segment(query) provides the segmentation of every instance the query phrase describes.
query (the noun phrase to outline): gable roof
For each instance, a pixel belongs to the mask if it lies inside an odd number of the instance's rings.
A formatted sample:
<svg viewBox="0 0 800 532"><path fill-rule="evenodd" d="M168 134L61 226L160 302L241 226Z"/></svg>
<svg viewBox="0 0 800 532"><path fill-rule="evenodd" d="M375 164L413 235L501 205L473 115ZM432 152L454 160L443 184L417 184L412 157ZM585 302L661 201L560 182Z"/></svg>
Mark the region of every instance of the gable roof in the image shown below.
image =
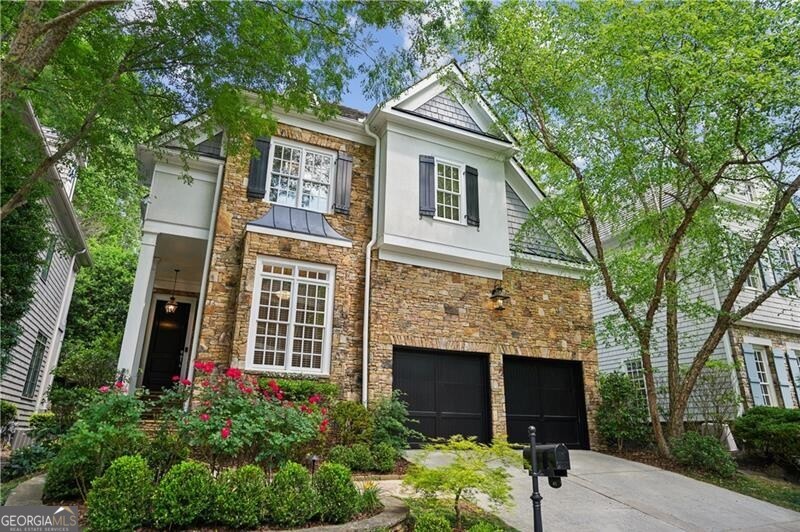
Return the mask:
<svg viewBox="0 0 800 532"><path fill-rule="evenodd" d="M451 94L447 91L443 91L414 110L418 115L425 116L446 123L474 131L478 133L484 133L483 129L481 129L459 101Z"/></svg>

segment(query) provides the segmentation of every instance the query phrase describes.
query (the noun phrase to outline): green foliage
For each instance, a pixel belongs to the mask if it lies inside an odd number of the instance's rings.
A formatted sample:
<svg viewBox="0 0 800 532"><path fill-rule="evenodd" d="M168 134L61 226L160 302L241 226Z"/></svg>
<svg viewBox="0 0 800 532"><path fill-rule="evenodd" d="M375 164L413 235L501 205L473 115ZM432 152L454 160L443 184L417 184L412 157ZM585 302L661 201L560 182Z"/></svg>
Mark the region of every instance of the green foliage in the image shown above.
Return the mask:
<svg viewBox="0 0 800 532"><path fill-rule="evenodd" d="M346 464L352 471L369 471L373 469L375 465L370 447L364 443L355 443L349 448L350 452L350 463Z"/></svg>
<svg viewBox="0 0 800 532"><path fill-rule="evenodd" d="M485 495L493 506L498 507L512 503L509 474L503 465L516 463L520 466L521 456L504 441L498 439L490 446L478 443L473 439L465 439L460 436L453 436L446 443L429 445L424 448L429 452L436 451L442 453L449 458L446 465L430 467L424 465L424 455L419 464L413 464L402 481L430 499L439 496L446 496L454 511L456 528L460 528L462 524L461 513L461 501L465 500L475 503L475 497L479 494Z"/></svg>
<svg viewBox="0 0 800 532"><path fill-rule="evenodd" d="M34 444L24 447L17 448L12 452L0 471L2 471L2 478L3 482L39 471L44 468L46 464L53 456L53 451L49 448L35 442Z"/></svg>
<svg viewBox="0 0 800 532"><path fill-rule="evenodd" d="M361 490L360 503L358 513L372 514L377 512L383 508L383 504L380 499L381 488L373 482L366 482Z"/></svg>
<svg viewBox="0 0 800 532"><path fill-rule="evenodd" d="M57 500L72 497L79 494L85 499L92 480L103 473L113 460L121 456L139 453L146 439L140 427L140 422L143 405L138 399L130 395L123 389L114 388L111 392L98 394L94 401L80 411L76 422L62 438L60 450L50 465L44 489L44 499L49 500Z"/></svg>
<svg viewBox="0 0 800 532"><path fill-rule="evenodd" d="M148 438L148 442L143 452L143 455L154 472L155 480L158 481L175 465L189 458L189 447L179 435L171 431L165 430L160 430Z"/></svg>
<svg viewBox="0 0 800 532"><path fill-rule="evenodd" d="M480 521L469 528L469 532L496 532L504 530L499 528L492 524L484 521Z"/></svg>
<svg viewBox="0 0 800 532"><path fill-rule="evenodd" d="M134 530L141 526L148 517L153 488L153 474L144 458L138 456L123 456L114 460L104 474L94 480L87 498L89 530L114 532L120 530Z"/></svg>
<svg viewBox="0 0 800 532"><path fill-rule="evenodd" d="M693 431L689 431L682 436L672 441L672 452L674 457L679 463L697 470L706 471L727 478L732 477L736 472L736 465L728 451L723 447L718 438L711 436L705 436Z"/></svg>
<svg viewBox="0 0 800 532"><path fill-rule="evenodd" d="M258 466L248 465L234 469L226 469L217 477L214 511L215 520L222 524L236 528L255 528L263 519L266 513L268 489L266 476Z"/></svg>
<svg viewBox="0 0 800 532"><path fill-rule="evenodd" d="M352 401L340 401L333 406L331 410L330 417L333 428L333 438L338 444L347 446L357 443L368 443L372 440L373 434L373 417L370 413L361 403Z"/></svg>
<svg viewBox="0 0 800 532"><path fill-rule="evenodd" d="M402 398L403 394L400 390L394 390L390 396L383 397L372 403L370 407L374 422L373 440L376 444L387 443L397 450L405 449L410 439L423 440L422 434L409 428L410 422L415 424L416 420L409 420L408 405Z"/></svg>
<svg viewBox="0 0 800 532"><path fill-rule="evenodd" d="M320 396L323 402L327 403L337 398L339 394L339 390L338 385L328 382L311 379L277 379L277 383L283 391L285 399L290 401L297 402L307 401L312 396L316 394ZM266 389L269 378L262 377L259 381L259 385Z"/></svg>
<svg viewBox="0 0 800 532"><path fill-rule="evenodd" d="M56 434L64 434L74 424L77 419L78 412L83 408L91 403L98 394L98 388L72 387L66 387L58 383L54 382L48 393L48 397L51 410L55 416L55 425L53 428Z"/></svg>
<svg viewBox="0 0 800 532"><path fill-rule="evenodd" d="M352 454L349 447L342 445L336 445L330 449L327 456L327 460L331 462L338 463L350 467L353 462L352 458Z"/></svg>
<svg viewBox="0 0 800 532"><path fill-rule="evenodd" d="M446 517L432 511L425 511L416 517L414 523L414 532L450 532L452 529L449 522Z"/></svg>
<svg viewBox="0 0 800 532"><path fill-rule="evenodd" d="M57 438L62 434L60 423L53 412L38 412L31 415L29 419L29 434L33 440L42 445L49 447L56 445Z"/></svg>
<svg viewBox="0 0 800 532"><path fill-rule="evenodd" d="M275 475L269 488L267 505L270 522L283 526L292 527L302 525L318 514L319 505L318 495L313 491L311 477L307 469L301 465L293 462L286 462Z"/></svg>
<svg viewBox="0 0 800 532"><path fill-rule="evenodd" d="M599 375L598 382L601 401L596 418L598 431L603 439L610 444L616 445L617 449L621 450L626 443L639 444L646 442L649 436L647 410L640 390L632 378L626 374L618 372Z"/></svg>
<svg viewBox="0 0 800 532"><path fill-rule="evenodd" d="M733 432L736 439L747 454L771 462L775 462L795 473L800 473L800 410L761 406L751 408L736 420L733 426Z"/></svg>
<svg viewBox="0 0 800 532"><path fill-rule="evenodd" d="M191 460L180 463L170 469L163 478L155 491L152 502L153 508L153 520L158 527L186 527L198 521L213 505L215 494L214 480L208 467L204 464Z"/></svg>
<svg viewBox="0 0 800 532"><path fill-rule="evenodd" d="M394 470L396 462L399 457L398 451L388 442L382 442L374 445L371 450L373 466L376 471L383 473L388 473Z"/></svg>
<svg viewBox="0 0 800 532"><path fill-rule="evenodd" d="M349 469L343 465L329 462L321 465L313 479L313 485L319 500L321 518L324 522L335 523L342 523L348 521L360 510L360 495L352 480Z"/></svg>
<svg viewBox="0 0 800 532"><path fill-rule="evenodd" d="M4 428L14 421L15 421L17 414L17 409L16 405L8 401L4 400L0 400L0 425Z"/></svg>

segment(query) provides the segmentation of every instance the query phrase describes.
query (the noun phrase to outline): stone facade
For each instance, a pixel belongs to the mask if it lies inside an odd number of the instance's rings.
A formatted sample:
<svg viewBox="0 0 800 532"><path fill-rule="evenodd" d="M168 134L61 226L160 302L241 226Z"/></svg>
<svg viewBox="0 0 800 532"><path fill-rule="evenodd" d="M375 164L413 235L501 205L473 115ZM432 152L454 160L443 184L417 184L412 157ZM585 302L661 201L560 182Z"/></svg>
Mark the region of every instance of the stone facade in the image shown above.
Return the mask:
<svg viewBox="0 0 800 532"><path fill-rule="evenodd" d="M741 394L745 401L746 408L753 407L753 400L743 356L742 345L745 336L763 338L772 341L772 347L781 349L786 353L788 344L800 345L800 335L786 333L764 329L739 326L734 326L730 331L734 357L737 367L737 372ZM779 406L800 408L800 401L793 386L789 389L792 396L793 405L784 405L778 385L778 380L774 360L771 349L768 349L770 355L768 358L772 380L776 393Z"/></svg>
<svg viewBox="0 0 800 532"><path fill-rule="evenodd" d="M372 147L298 128L280 124L275 136L331 150L346 152L353 156L353 165L350 214L326 214L327 221L342 235L352 240L352 249L282 237L246 232L246 224L265 215L271 204L260 199L249 199L246 192L249 167L249 152L228 159L220 199L206 301L197 358L244 368L256 259L259 254L336 266L331 364L331 380L340 385L345 398L358 399L360 392L365 254L365 248L371 236L373 163L375 151Z"/></svg>
<svg viewBox="0 0 800 532"><path fill-rule="evenodd" d="M495 284L495 280L379 260L373 263L371 306L369 395L373 398L389 393L392 388L393 347L400 346L489 354L492 430L494 437L507 433L502 358L504 354L582 362L590 442L592 448L598 445L594 416L599 399L596 382L598 368L588 287L583 281L512 269L504 271L503 287L511 297L503 311L495 310L489 296Z"/></svg>

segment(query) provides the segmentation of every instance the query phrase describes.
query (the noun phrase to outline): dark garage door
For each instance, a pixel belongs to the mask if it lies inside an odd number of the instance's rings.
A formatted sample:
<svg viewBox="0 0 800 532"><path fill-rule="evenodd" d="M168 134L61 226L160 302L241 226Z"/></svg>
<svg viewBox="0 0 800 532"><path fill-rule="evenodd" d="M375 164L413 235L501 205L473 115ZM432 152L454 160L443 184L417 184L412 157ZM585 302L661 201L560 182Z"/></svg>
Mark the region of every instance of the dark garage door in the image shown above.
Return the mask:
<svg viewBox="0 0 800 532"><path fill-rule="evenodd" d="M573 448L588 448L588 437L583 388L582 367L580 362L533 359L525 357L504 356L504 377L508 438L511 443L524 443L528 441L527 429L531 424L537 428L537 442L548 443L564 443Z"/></svg>
<svg viewBox="0 0 800 532"><path fill-rule="evenodd" d="M445 438L453 435L476 436L480 442L490 441L489 419L488 358L482 355L445 352L396 349L394 353L393 370L393 388L403 391L409 406L410 417L419 421L411 427L428 437Z"/></svg>

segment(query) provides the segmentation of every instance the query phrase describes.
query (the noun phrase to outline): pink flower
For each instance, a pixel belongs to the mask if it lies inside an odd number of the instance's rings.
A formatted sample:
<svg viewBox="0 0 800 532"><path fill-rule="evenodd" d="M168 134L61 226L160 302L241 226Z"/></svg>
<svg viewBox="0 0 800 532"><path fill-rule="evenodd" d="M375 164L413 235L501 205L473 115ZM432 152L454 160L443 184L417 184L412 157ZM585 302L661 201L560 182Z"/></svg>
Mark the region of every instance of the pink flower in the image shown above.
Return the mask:
<svg viewBox="0 0 800 532"><path fill-rule="evenodd" d="M322 415L327 415L328 411L328 409L324 407L322 407L320 411L321 411Z"/></svg>
<svg viewBox="0 0 800 532"><path fill-rule="evenodd" d="M178 382L180 380L180 376L178 375L173 375L171 378L172 382Z"/></svg>
<svg viewBox="0 0 800 532"><path fill-rule="evenodd" d="M205 422L209 420L210 418L209 414L205 413L201 413L199 416L199 418L200 420Z"/></svg>
<svg viewBox="0 0 800 532"><path fill-rule="evenodd" d="M317 404L321 402L321 396L318 394L314 394L308 398L308 402L312 404Z"/></svg>
<svg viewBox="0 0 800 532"><path fill-rule="evenodd" d="M329 421L326 417L321 423L319 427L319 431L320 433L324 433L326 432L328 428Z"/></svg>
<svg viewBox="0 0 800 532"><path fill-rule="evenodd" d="M204 362L198 361L195 364L195 368L200 371L207 374L211 374L214 370L215 365L213 361Z"/></svg>
<svg viewBox="0 0 800 532"><path fill-rule="evenodd" d="M122 381L118 381L113 385L118 389L122 389L125 385L126 384Z"/></svg>
<svg viewBox="0 0 800 532"><path fill-rule="evenodd" d="M110 387L108 385L104 385L99 388L99 391L102 393L106 393L110 391Z"/></svg>
<svg viewBox="0 0 800 532"><path fill-rule="evenodd" d="M232 379L237 380L241 378L242 374L241 370L240 370L236 368L229 368L225 373L226 376Z"/></svg>
<svg viewBox="0 0 800 532"><path fill-rule="evenodd" d="M228 427L223 427L221 430L221 435L222 439L227 439L230 435L231 429Z"/></svg>
<svg viewBox="0 0 800 532"><path fill-rule="evenodd" d="M191 386L192 383L191 380L188 379L184 379L180 381L181 384L185 386Z"/></svg>

